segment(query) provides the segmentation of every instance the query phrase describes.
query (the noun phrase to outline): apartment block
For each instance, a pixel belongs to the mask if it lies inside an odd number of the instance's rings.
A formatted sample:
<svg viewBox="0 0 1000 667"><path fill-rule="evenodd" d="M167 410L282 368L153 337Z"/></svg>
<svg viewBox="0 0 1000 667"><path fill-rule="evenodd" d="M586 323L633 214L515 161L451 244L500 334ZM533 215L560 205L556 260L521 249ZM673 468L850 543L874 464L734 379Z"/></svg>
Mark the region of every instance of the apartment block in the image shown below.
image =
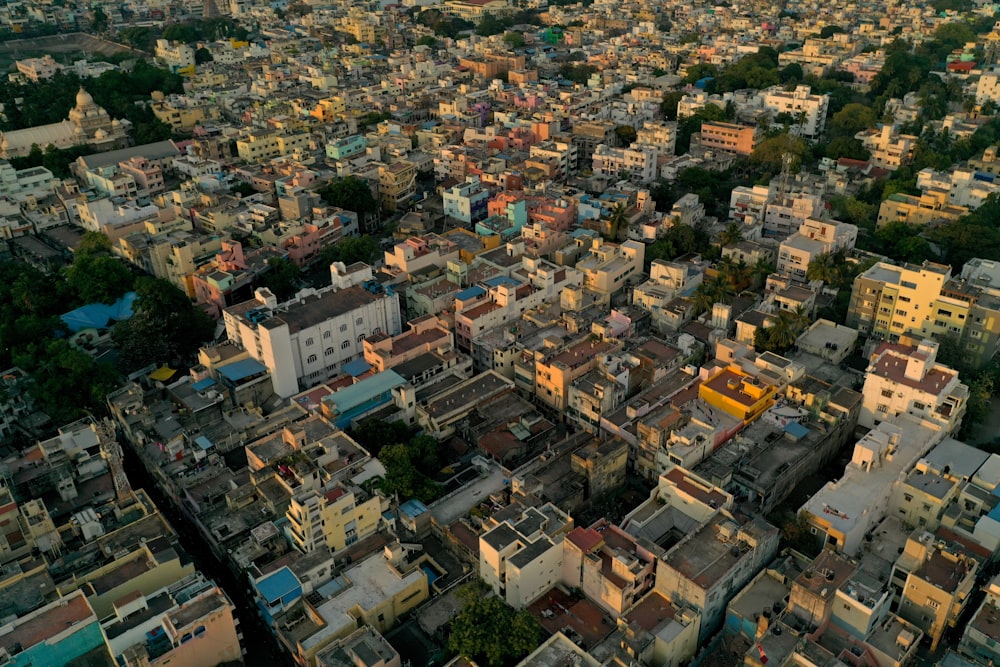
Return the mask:
<svg viewBox="0 0 1000 667"><path fill-rule="evenodd" d="M240 159L250 163L262 163L277 157L286 156L308 149L310 141L310 134L303 132L288 132L280 130L274 130L258 131L254 130L245 133L236 141L237 153Z"/></svg>
<svg viewBox="0 0 1000 667"><path fill-rule="evenodd" d="M917 347L883 342L873 353L866 373L859 424L871 428L882 421L890 421L899 414L906 413L922 419L928 428L939 429L949 434L960 425L966 409L969 392L968 387L960 381L957 372L936 361L937 343L925 339Z"/></svg>
<svg viewBox="0 0 1000 667"><path fill-rule="evenodd" d="M924 632L931 639L931 650L936 650L946 630L955 627L965 607L970 600L979 567L978 562L966 553L941 547L935 544L925 544L926 554L920 563L908 573L901 595L898 614ZM932 537L929 533L924 533L922 538L930 542Z"/></svg>
<svg viewBox="0 0 1000 667"><path fill-rule="evenodd" d="M626 241L619 245L607 243L595 238L591 243L588 253L575 266L583 275L583 286L604 294L611 295L625 289L630 278L636 281L643 271L645 245L635 241Z"/></svg>
<svg viewBox="0 0 1000 667"><path fill-rule="evenodd" d="M780 531L762 519L754 518L743 524L738 523L729 512L719 509L708 520L686 535L657 561L655 589L674 604L691 606L703 616L698 641L703 641L716 631L722 622L726 606L742 587L761 571L777 552Z"/></svg>
<svg viewBox="0 0 1000 667"><path fill-rule="evenodd" d="M518 505L512 505L507 509L510 516L492 517L495 524L479 537L479 576L496 594L502 597L512 606L519 609L528 605L561 581L563 565L563 539L573 527L573 519L549 502L537 508L528 508L518 512Z"/></svg>
<svg viewBox="0 0 1000 667"><path fill-rule="evenodd" d="M897 266L880 261L855 278L846 322L847 326L855 328L864 336L895 342L903 335L926 331L929 322L934 316L934 305L945 283L951 276L950 267L926 261L921 265L910 265Z"/></svg>
<svg viewBox="0 0 1000 667"><path fill-rule="evenodd" d="M413 237L397 244L392 249L384 251L384 258L385 268L397 274L408 276L434 267L440 270L445 269L448 263L459 259L459 248L456 243L436 234L428 234L423 236Z"/></svg>
<svg viewBox="0 0 1000 667"><path fill-rule="evenodd" d="M596 147L592 157L592 170L594 175L616 180L623 177L638 183L649 183L657 178L657 151L634 142L629 148L615 148L602 144Z"/></svg>
<svg viewBox="0 0 1000 667"><path fill-rule="evenodd" d="M762 91L761 99L763 107L776 115L786 114L792 118L784 122L790 126L793 133L811 140L818 139L824 132L829 103L829 94L813 94L809 85L797 85L793 91L786 91L779 85Z"/></svg>
<svg viewBox="0 0 1000 667"><path fill-rule="evenodd" d="M470 176L462 183L445 190L442 194L444 215L462 222L467 225L484 220L488 217L488 205L490 198L490 191L484 187L478 176Z"/></svg>
<svg viewBox="0 0 1000 667"><path fill-rule="evenodd" d="M901 193L894 193L881 203L877 219L877 229L891 223L899 222L922 227L956 221L970 212L968 208L949 203L949 192L935 189L926 191L918 196Z"/></svg>
<svg viewBox="0 0 1000 667"><path fill-rule="evenodd" d="M809 217L800 226L798 232L784 240L779 247L778 256L776 265L777 271L788 275L797 282L805 282L809 264L820 255L841 250L851 250L856 243L858 230L855 225L834 220L827 220Z"/></svg>
<svg viewBox="0 0 1000 667"><path fill-rule="evenodd" d="M718 121L707 121L702 123L700 135L700 144L702 148L710 150L718 150L748 156L752 153L763 136L760 128L756 125L742 125Z"/></svg>
<svg viewBox="0 0 1000 667"><path fill-rule="evenodd" d="M383 333L395 336L402 329L398 294L374 280L370 267L359 263L345 268L342 263L332 266L333 284L328 289L280 304L267 290L258 290L255 298L226 309L224 315L227 337L265 367L271 375L275 393L287 397L338 374L344 363L363 357L363 341L369 335Z"/></svg>
<svg viewBox="0 0 1000 667"><path fill-rule="evenodd" d="M858 133L855 138L861 140L864 146L871 154L870 161L876 166L893 171L912 160L918 137L906 134L901 134L894 124L885 124L880 129L864 130Z"/></svg>
<svg viewBox="0 0 1000 667"><path fill-rule="evenodd" d="M389 500L377 493L369 493L358 487L343 482L322 490L309 490L293 496L285 516L289 521L288 534L294 547L306 553L322 548L336 552L372 535L382 526L382 513L390 508Z"/></svg>

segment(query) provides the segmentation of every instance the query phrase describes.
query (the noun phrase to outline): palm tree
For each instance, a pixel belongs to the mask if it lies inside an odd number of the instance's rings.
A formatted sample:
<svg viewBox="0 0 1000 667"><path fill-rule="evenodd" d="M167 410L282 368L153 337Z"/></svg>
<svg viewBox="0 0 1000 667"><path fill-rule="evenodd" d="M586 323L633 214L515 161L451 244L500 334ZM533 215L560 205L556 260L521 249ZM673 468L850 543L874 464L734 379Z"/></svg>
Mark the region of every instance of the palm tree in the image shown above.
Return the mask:
<svg viewBox="0 0 1000 667"><path fill-rule="evenodd" d="M719 243L723 247L743 240L742 230L739 222L733 221L732 220L720 234L719 239Z"/></svg>
<svg viewBox="0 0 1000 667"><path fill-rule="evenodd" d="M614 242L619 241L623 224L627 227L627 216L628 206L623 202L619 202L613 209L608 218L610 226L610 240Z"/></svg>
<svg viewBox="0 0 1000 667"><path fill-rule="evenodd" d="M759 290L763 287L768 276L775 271L775 267L773 263L762 257L754 263L750 270L750 276L751 288L755 291Z"/></svg>
<svg viewBox="0 0 1000 667"><path fill-rule="evenodd" d="M827 252L818 255L809 262L806 273L807 280L820 280L828 284L834 283L840 268L836 264L832 253Z"/></svg>

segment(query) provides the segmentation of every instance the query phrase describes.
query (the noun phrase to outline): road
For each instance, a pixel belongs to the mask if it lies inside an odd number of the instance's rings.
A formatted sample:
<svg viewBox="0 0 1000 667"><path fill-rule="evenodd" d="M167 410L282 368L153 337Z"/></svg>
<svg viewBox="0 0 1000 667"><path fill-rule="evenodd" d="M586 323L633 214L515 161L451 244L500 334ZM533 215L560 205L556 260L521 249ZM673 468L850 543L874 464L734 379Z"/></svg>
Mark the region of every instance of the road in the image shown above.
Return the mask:
<svg viewBox="0 0 1000 667"><path fill-rule="evenodd" d="M154 483L153 479L130 447L124 447L124 466L132 487L144 489L176 531L180 544L191 557L197 569L214 581L224 590L233 604L240 624L247 667L276 667L293 665L290 657L279 649L276 641L258 616L246 584L238 580L228 568L220 562L202 541L197 531L176 509Z"/></svg>

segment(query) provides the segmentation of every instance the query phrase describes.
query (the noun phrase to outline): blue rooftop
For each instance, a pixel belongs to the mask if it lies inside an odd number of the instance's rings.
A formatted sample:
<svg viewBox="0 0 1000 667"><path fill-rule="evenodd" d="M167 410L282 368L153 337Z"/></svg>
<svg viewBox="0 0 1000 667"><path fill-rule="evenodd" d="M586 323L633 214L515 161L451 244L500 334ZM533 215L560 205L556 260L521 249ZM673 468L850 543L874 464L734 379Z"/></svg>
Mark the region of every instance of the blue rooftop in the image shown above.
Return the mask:
<svg viewBox="0 0 1000 667"><path fill-rule="evenodd" d="M371 365L363 359L358 359L344 364L342 368L343 372L353 377L358 377L372 369Z"/></svg>
<svg viewBox="0 0 1000 667"><path fill-rule="evenodd" d="M427 512L429 510L420 500L412 499L405 502L400 505L400 510L412 518L415 518Z"/></svg>
<svg viewBox="0 0 1000 667"><path fill-rule="evenodd" d="M220 368L218 373L231 382L235 383L257 374L267 372L267 368L257 360L249 358L225 366Z"/></svg>
<svg viewBox="0 0 1000 667"><path fill-rule="evenodd" d="M995 521L1000 522L1000 504L998 504L986 515Z"/></svg>
<svg viewBox="0 0 1000 667"><path fill-rule="evenodd" d="M196 392L201 392L215 385L216 381L212 378L206 378L193 384L192 387Z"/></svg>
<svg viewBox="0 0 1000 667"><path fill-rule="evenodd" d="M518 281L506 276L496 276L483 282L491 287L507 286L516 287L519 285Z"/></svg>
<svg viewBox="0 0 1000 667"><path fill-rule="evenodd" d="M211 448L214 444L206 437L202 435L195 438L195 443L203 450L207 450Z"/></svg>
<svg viewBox="0 0 1000 667"><path fill-rule="evenodd" d="M91 328L106 328L111 321L121 321L129 319L133 313L133 305L138 296L135 292L129 292L112 304L95 303L86 305L61 315L63 321L72 333Z"/></svg>
<svg viewBox="0 0 1000 667"><path fill-rule="evenodd" d="M455 297L460 300L466 300L475 298L486 295L485 290L481 287L477 286L473 286L457 293Z"/></svg>
<svg viewBox="0 0 1000 667"><path fill-rule="evenodd" d="M286 566L263 578L256 582L256 587L262 596L270 605L279 600L285 595L291 592L302 585L292 571Z"/></svg>
<svg viewBox="0 0 1000 667"><path fill-rule="evenodd" d="M810 431L808 428L797 422L790 422L785 425L783 430L797 439L800 439L808 435Z"/></svg>
<svg viewBox="0 0 1000 667"><path fill-rule="evenodd" d="M346 413L355 407L370 400L374 397L407 383L397 372L389 369L351 385L324 397L322 401L333 403L341 414Z"/></svg>

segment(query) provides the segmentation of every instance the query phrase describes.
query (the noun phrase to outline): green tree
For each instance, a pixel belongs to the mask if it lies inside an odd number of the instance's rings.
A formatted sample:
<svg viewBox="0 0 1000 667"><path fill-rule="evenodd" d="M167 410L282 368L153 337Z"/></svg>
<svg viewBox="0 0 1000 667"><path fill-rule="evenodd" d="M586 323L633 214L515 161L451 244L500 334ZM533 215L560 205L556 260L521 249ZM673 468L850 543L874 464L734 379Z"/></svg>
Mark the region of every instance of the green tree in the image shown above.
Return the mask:
<svg viewBox="0 0 1000 667"><path fill-rule="evenodd" d="M105 32L109 25L109 20L107 15L101 7L97 7L93 9L90 27L92 31L99 34Z"/></svg>
<svg viewBox="0 0 1000 667"><path fill-rule="evenodd" d="M140 277L135 282L137 297L132 318L135 322L130 323L129 331L140 331L158 330L164 332L170 355L183 359L192 356L200 346L211 339L215 329L215 322L203 311L192 304L189 298L175 286L162 279L147 277Z"/></svg>
<svg viewBox="0 0 1000 667"><path fill-rule="evenodd" d="M512 48L517 49L525 46L525 42L523 34L519 32L508 32L504 34L503 41Z"/></svg>
<svg viewBox="0 0 1000 667"><path fill-rule="evenodd" d="M318 189L320 196L329 204L345 210L356 212L361 216L367 216L377 213L379 207L367 182L355 176L348 176L344 178L334 180Z"/></svg>
<svg viewBox="0 0 1000 667"><path fill-rule="evenodd" d="M83 303L113 303L132 288L133 276L120 260L109 256L93 255L77 256L72 264L66 271L66 281Z"/></svg>
<svg viewBox="0 0 1000 667"><path fill-rule="evenodd" d="M628 125L620 125L614 128L614 132L621 146L630 146L637 138L637 132L634 126Z"/></svg>
<svg viewBox="0 0 1000 667"><path fill-rule="evenodd" d="M387 445L404 443L410 438L410 428L402 421L389 422L379 419L372 418L361 421L352 429L351 434L372 456L378 457L382 448Z"/></svg>
<svg viewBox="0 0 1000 667"><path fill-rule="evenodd" d="M876 116L874 109L870 105L858 103L851 103L846 105L832 116L829 125L830 131L838 136L852 137L859 132L875 126Z"/></svg>
<svg viewBox="0 0 1000 667"><path fill-rule="evenodd" d="M324 247L320 254L321 261L326 264L331 264L339 261L348 266L359 261L370 265L378 256L380 251L377 241L369 235L363 235L358 237L348 237L333 245Z"/></svg>
<svg viewBox="0 0 1000 667"><path fill-rule="evenodd" d="M750 162L768 173L775 174L781 171L786 158L790 160L790 168L793 172L797 171L808 151L808 146L804 140L786 133L762 140L756 147L750 157Z"/></svg>
<svg viewBox="0 0 1000 667"><path fill-rule="evenodd" d="M720 234L719 239L719 245L726 246L743 240L743 235L742 228L739 222L733 221L732 220Z"/></svg>
<svg viewBox="0 0 1000 667"><path fill-rule="evenodd" d="M438 40L434 36L428 35L424 35L417 40L416 43L417 46L427 46L431 48L435 48L438 44Z"/></svg>
<svg viewBox="0 0 1000 667"><path fill-rule="evenodd" d="M756 329L754 340L755 348L760 352L770 351L782 354L792 347L801 332L808 326L809 318L805 311L800 308L794 311L782 310L776 317L772 318L769 325Z"/></svg>
<svg viewBox="0 0 1000 667"><path fill-rule="evenodd" d="M539 645L543 629L527 609L516 611L501 599L493 595L487 596L482 584L470 584L459 591L458 596L463 606L451 623L448 645L451 650L466 658L488 667L500 667L521 660Z"/></svg>
<svg viewBox="0 0 1000 667"><path fill-rule="evenodd" d="M660 106L660 110L666 120L671 121L677 120L677 112L679 101L687 94L683 91L672 91L664 94Z"/></svg>
<svg viewBox="0 0 1000 667"><path fill-rule="evenodd" d="M262 285L270 289L280 302L286 301L292 297L298 289L301 277L301 270L299 266L287 258L281 257L274 257L267 260L268 269L262 276Z"/></svg>
<svg viewBox="0 0 1000 667"><path fill-rule="evenodd" d="M203 47L199 47L195 52L195 63L200 65L206 63L213 62L214 58L211 53L207 48Z"/></svg>
<svg viewBox="0 0 1000 667"><path fill-rule="evenodd" d="M88 231L84 235L75 251L77 257L88 255L110 255L112 251L112 246L109 238L104 234L100 232Z"/></svg>
<svg viewBox="0 0 1000 667"><path fill-rule="evenodd" d="M833 160L837 160L841 158L847 158L861 160L867 160L871 157L868 150L864 148L862 141L853 137L835 137L826 147L825 152L825 156Z"/></svg>
<svg viewBox="0 0 1000 667"><path fill-rule="evenodd" d="M503 33L506 28L506 24L491 13L486 12L476 27L476 34L483 36L490 36Z"/></svg>

